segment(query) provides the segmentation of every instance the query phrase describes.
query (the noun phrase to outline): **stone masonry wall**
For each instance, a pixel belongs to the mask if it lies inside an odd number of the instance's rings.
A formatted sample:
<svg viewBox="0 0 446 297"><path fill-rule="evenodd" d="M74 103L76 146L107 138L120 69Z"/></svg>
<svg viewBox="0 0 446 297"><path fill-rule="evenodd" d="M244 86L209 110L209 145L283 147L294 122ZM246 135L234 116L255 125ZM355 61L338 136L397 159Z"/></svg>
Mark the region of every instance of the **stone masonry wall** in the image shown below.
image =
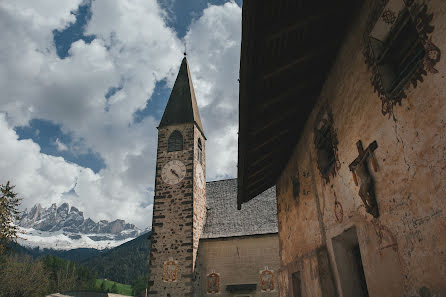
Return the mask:
<svg viewBox="0 0 446 297"><path fill-rule="evenodd" d="M194 124L183 124L159 128L156 172L152 230L152 244L150 258L149 296L171 297L182 296L192 296L193 260L193 183L194 161ZM171 160L180 160L186 165L186 175L182 181L175 185L168 185L161 179L161 171L164 165ZM173 152L167 152L167 141L169 136L174 130L178 130L182 133L184 141L183 151ZM164 263L170 259L177 262L177 280L173 282L163 282L163 275Z"/></svg>
<svg viewBox="0 0 446 297"><path fill-rule="evenodd" d="M280 283L280 296L349 296L345 287L342 260L336 253L336 239L354 226L359 245L369 297L426 296L446 296L446 84L446 57L442 57L435 67L438 73L428 73L416 87L411 86L406 90L407 98L393 108L393 116L383 116L381 102L371 83L372 73L365 63L363 39L371 1L367 0L345 40L313 111L307 121L303 132L287 165L277 183L279 236L281 260ZM354 181L348 165L359 155L355 144L360 139L365 148L375 140L378 146L374 153L378 165L376 173L368 163L375 186L375 190L380 216L375 218L367 212L358 194L359 188ZM333 116L333 127L338 139L336 170L328 179L323 179L318 169L314 135L317 116L322 107L330 109ZM433 13L432 25L434 29L431 35L432 41L444 54L446 50L446 0L426 0L428 13ZM293 292L293 281L300 284L301 292ZM300 187L297 196L295 190L297 183ZM293 273L299 273L300 277L293 277ZM326 289L335 286L336 291Z"/></svg>
<svg viewBox="0 0 446 297"><path fill-rule="evenodd" d="M200 239L206 219L206 165L205 140L204 136L198 128L194 125L194 140L195 144L194 157L195 162L194 169L194 180L193 205L194 211L193 216L193 267L195 267L196 257L198 249ZM204 175L204 183L200 188L199 182L196 178L196 170L198 163L202 167ZM200 163L198 159L198 139L201 139L202 147L202 162Z"/></svg>

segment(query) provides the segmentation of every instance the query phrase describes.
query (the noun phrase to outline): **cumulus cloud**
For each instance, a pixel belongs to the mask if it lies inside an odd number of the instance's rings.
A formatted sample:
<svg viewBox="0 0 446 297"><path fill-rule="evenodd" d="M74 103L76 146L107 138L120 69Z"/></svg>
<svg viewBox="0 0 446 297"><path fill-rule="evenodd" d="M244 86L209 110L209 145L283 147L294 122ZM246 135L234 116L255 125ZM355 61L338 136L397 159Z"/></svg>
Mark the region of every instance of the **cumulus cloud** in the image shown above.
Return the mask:
<svg viewBox="0 0 446 297"><path fill-rule="evenodd" d="M166 14L154 0L96 0L92 2L91 19L86 27L86 33L96 37L90 44L80 40L71 45L68 56L64 59L58 58L52 36L53 29L62 30L76 20L73 13L83 0L59 1L40 1L28 0L0 1L0 53L0 103L0 177L2 181L11 180L24 199L22 207L29 207L38 202L44 204L67 202L83 210L85 215L97 220L122 218L143 227L151 224L154 175L155 171L157 122L149 115L137 124L133 122L134 113L145 107L153 92L156 82L165 79L172 85L178 70L182 52L182 43L165 23ZM233 1L221 6L208 6L200 18L192 23L186 37L192 74L207 138L208 179L235 176L237 145L237 83L239 58L241 9ZM30 140L19 140L14 127L27 125L31 119L45 119L61 126L63 131L74 137L72 142L100 155L107 166L97 173L58 157L43 154L38 145ZM56 138L55 144L60 151L74 149ZM111 97L105 98L111 87L117 90Z"/></svg>
<svg viewBox="0 0 446 297"><path fill-rule="evenodd" d="M36 201L47 201L51 203L59 202L60 195L74 186L76 177L81 169L80 167L74 164L67 163L63 158L50 156L40 153L40 147L31 140L18 140L18 136L8 124L6 120L5 114L0 114L0 154L1 158L0 167L0 178L2 182L10 180L17 186L16 190L23 197L27 197L22 202L24 207L32 207Z"/></svg>
<svg viewBox="0 0 446 297"><path fill-rule="evenodd" d="M241 8L234 2L228 2L221 6L210 6L204 10L201 18L193 22L185 38L190 50L188 57L194 82L193 81L207 139L207 179L218 179L236 176L237 152L238 110L238 88L241 30Z"/></svg>

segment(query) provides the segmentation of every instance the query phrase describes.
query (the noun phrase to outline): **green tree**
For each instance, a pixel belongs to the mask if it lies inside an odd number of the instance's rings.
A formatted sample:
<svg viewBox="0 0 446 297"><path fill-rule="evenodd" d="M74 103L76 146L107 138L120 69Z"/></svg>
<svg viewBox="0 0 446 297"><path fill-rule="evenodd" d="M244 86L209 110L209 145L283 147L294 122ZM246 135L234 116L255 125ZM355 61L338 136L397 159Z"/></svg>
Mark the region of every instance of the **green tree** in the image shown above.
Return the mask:
<svg viewBox="0 0 446 297"><path fill-rule="evenodd" d="M10 296L19 297L40 297L48 293L49 287L49 281L48 274L45 270L42 261L33 261L31 257L27 256L21 256L5 254L2 258L0 265L0 297L12 297Z"/></svg>
<svg viewBox="0 0 446 297"><path fill-rule="evenodd" d="M144 296L145 291L147 286L147 277L145 276L140 276L133 282L132 287L132 295L138 297Z"/></svg>
<svg viewBox="0 0 446 297"><path fill-rule="evenodd" d="M19 212L18 208L21 199L17 197L17 193L14 193L13 190L14 186L11 186L9 180L6 185L0 185L1 196L0 199L0 255L4 253L5 250L10 242L16 242L19 231L19 227L13 224L16 219L19 219Z"/></svg>
<svg viewBox="0 0 446 297"><path fill-rule="evenodd" d="M75 290L84 290L93 289L95 286L95 277L88 269L71 261L48 255L42 259L44 267L48 274L51 292L59 292Z"/></svg>

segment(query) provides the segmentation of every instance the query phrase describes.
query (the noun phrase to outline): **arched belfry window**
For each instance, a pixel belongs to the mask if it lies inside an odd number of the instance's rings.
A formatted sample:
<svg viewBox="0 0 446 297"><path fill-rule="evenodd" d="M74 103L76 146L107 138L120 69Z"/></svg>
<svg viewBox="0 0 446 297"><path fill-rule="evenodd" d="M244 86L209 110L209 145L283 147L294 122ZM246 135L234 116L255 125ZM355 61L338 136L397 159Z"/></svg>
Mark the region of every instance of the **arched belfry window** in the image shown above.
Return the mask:
<svg viewBox="0 0 446 297"><path fill-rule="evenodd" d="M177 130L176 130L172 132L168 139L168 152L181 151L183 150L183 137L181 133Z"/></svg>
<svg viewBox="0 0 446 297"><path fill-rule="evenodd" d="M198 140L197 153L197 157L199 162L202 163L202 143L200 137Z"/></svg>

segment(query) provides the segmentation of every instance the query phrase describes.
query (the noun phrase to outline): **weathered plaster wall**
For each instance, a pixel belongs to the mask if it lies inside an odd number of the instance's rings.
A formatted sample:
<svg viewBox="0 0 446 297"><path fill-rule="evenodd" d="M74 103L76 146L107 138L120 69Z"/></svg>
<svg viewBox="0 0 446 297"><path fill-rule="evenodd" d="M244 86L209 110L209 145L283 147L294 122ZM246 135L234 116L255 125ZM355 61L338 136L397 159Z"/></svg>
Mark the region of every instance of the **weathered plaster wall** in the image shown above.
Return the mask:
<svg viewBox="0 0 446 297"><path fill-rule="evenodd" d="M301 271L302 296L336 296L336 292L324 292L333 283L339 296L344 296L345 288L341 288L341 278L333 247L333 238L355 225L359 243L369 296L446 296L446 84L446 58L442 57L436 67L438 74L428 73L416 88L409 87L406 92L408 96L402 100L402 105L394 107L394 118L381 115L381 102L371 84L371 73L365 63L363 53L363 36L369 11L366 3L339 52L338 56L314 109L308 120L292 156L277 183L280 251L281 257L280 287L281 296L293 296L291 273ZM333 114L334 127L338 140L338 171L326 183L317 169L316 152L313 139L316 116L322 106L328 106ZM376 198L379 208L380 216L376 219L366 212L348 166L359 155L355 144L359 139L365 148L376 139L378 146L374 153L378 163L378 169L375 173L368 164L375 183ZM433 15L432 24L435 28L432 34L432 40L444 54L446 49L446 1L440 0L424 1ZM296 175L300 182L300 195L294 198L292 181ZM326 276L320 269L328 271L332 278ZM317 250L329 257L317 256ZM337 201L338 217L334 214ZM324 264L324 259L329 259L329 263Z"/></svg>
<svg viewBox="0 0 446 297"><path fill-rule="evenodd" d="M257 235L217 239L206 239L200 241L199 256L196 268L200 271L200 275L198 279L201 283L201 294L195 296L219 296L223 297L242 296L258 296L271 297L278 296L277 283L277 272L280 266L280 262L278 254L279 247L278 234L267 234L265 235ZM266 267L274 272L274 281L275 289L270 292L262 292L259 285L260 277L260 271L264 271ZM220 274L220 293L212 294L207 294L207 276L214 272ZM257 284L256 291L231 293L226 290L226 286L235 284Z"/></svg>

